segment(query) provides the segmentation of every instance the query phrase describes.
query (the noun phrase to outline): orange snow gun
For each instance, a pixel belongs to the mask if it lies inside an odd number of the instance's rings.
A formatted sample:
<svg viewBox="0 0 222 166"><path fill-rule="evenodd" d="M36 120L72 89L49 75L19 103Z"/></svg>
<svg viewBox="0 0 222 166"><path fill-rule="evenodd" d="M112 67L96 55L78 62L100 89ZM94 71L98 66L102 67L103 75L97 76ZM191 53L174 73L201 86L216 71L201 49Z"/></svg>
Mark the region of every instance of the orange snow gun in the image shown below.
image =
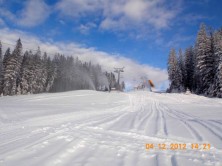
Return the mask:
<svg viewBox="0 0 222 166"><path fill-rule="evenodd" d="M152 81L153 80L148 80L151 87L154 87L154 85Z"/></svg>

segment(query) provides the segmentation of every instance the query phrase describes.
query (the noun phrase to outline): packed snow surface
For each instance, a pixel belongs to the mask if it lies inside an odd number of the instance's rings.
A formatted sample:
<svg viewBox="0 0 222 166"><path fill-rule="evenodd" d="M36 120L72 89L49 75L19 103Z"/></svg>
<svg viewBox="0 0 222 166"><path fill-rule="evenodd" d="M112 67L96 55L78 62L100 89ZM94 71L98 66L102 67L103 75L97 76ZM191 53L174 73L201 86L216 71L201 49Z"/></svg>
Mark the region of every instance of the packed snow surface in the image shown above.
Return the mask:
<svg viewBox="0 0 222 166"><path fill-rule="evenodd" d="M211 99L196 95L155 93L142 91L123 93L114 92L110 93L90 91L74 91L72 92L5 97L0 97L0 166L53 166L57 165L68 166L143 166L147 165L152 166L191 166L214 165L218 166L222 165L222 99ZM172 144L185 145L186 149L169 149ZM192 149L192 144L197 144L200 146L196 149ZM148 149L146 144L154 145L153 149ZM166 145L166 149L159 148L159 144ZM203 148L204 144L207 145L207 150Z"/></svg>

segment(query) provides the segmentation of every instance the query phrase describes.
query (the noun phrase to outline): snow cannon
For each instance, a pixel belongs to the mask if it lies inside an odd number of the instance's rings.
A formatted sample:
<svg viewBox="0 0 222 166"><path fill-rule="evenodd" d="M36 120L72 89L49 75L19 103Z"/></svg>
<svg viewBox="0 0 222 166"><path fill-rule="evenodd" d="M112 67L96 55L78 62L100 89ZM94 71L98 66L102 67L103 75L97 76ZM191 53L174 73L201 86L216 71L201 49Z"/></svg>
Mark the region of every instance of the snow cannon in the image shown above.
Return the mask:
<svg viewBox="0 0 222 166"><path fill-rule="evenodd" d="M155 87L152 81L153 80L148 80L150 87Z"/></svg>

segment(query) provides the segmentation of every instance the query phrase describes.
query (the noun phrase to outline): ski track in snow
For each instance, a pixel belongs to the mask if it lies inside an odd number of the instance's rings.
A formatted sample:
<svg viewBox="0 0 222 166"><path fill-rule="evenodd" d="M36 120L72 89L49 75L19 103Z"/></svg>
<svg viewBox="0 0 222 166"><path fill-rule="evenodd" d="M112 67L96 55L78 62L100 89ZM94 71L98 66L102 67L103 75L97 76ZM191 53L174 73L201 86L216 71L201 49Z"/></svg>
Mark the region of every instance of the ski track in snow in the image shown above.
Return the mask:
<svg viewBox="0 0 222 166"><path fill-rule="evenodd" d="M163 166L211 165L222 166L222 102L218 99L211 99L200 96L193 95L173 94L163 94L139 91L128 93L105 93L90 91L75 91L62 93L6 97L0 97L0 165L7 166L37 166L41 165L46 166L66 165L85 166L142 166L146 165L157 166ZM158 144L164 144L176 143L187 144L187 150L161 150L157 148ZM193 143L207 143L211 144L210 150L203 150L201 149L195 150L188 147ZM145 145L147 143L156 145L155 149L146 150Z"/></svg>

